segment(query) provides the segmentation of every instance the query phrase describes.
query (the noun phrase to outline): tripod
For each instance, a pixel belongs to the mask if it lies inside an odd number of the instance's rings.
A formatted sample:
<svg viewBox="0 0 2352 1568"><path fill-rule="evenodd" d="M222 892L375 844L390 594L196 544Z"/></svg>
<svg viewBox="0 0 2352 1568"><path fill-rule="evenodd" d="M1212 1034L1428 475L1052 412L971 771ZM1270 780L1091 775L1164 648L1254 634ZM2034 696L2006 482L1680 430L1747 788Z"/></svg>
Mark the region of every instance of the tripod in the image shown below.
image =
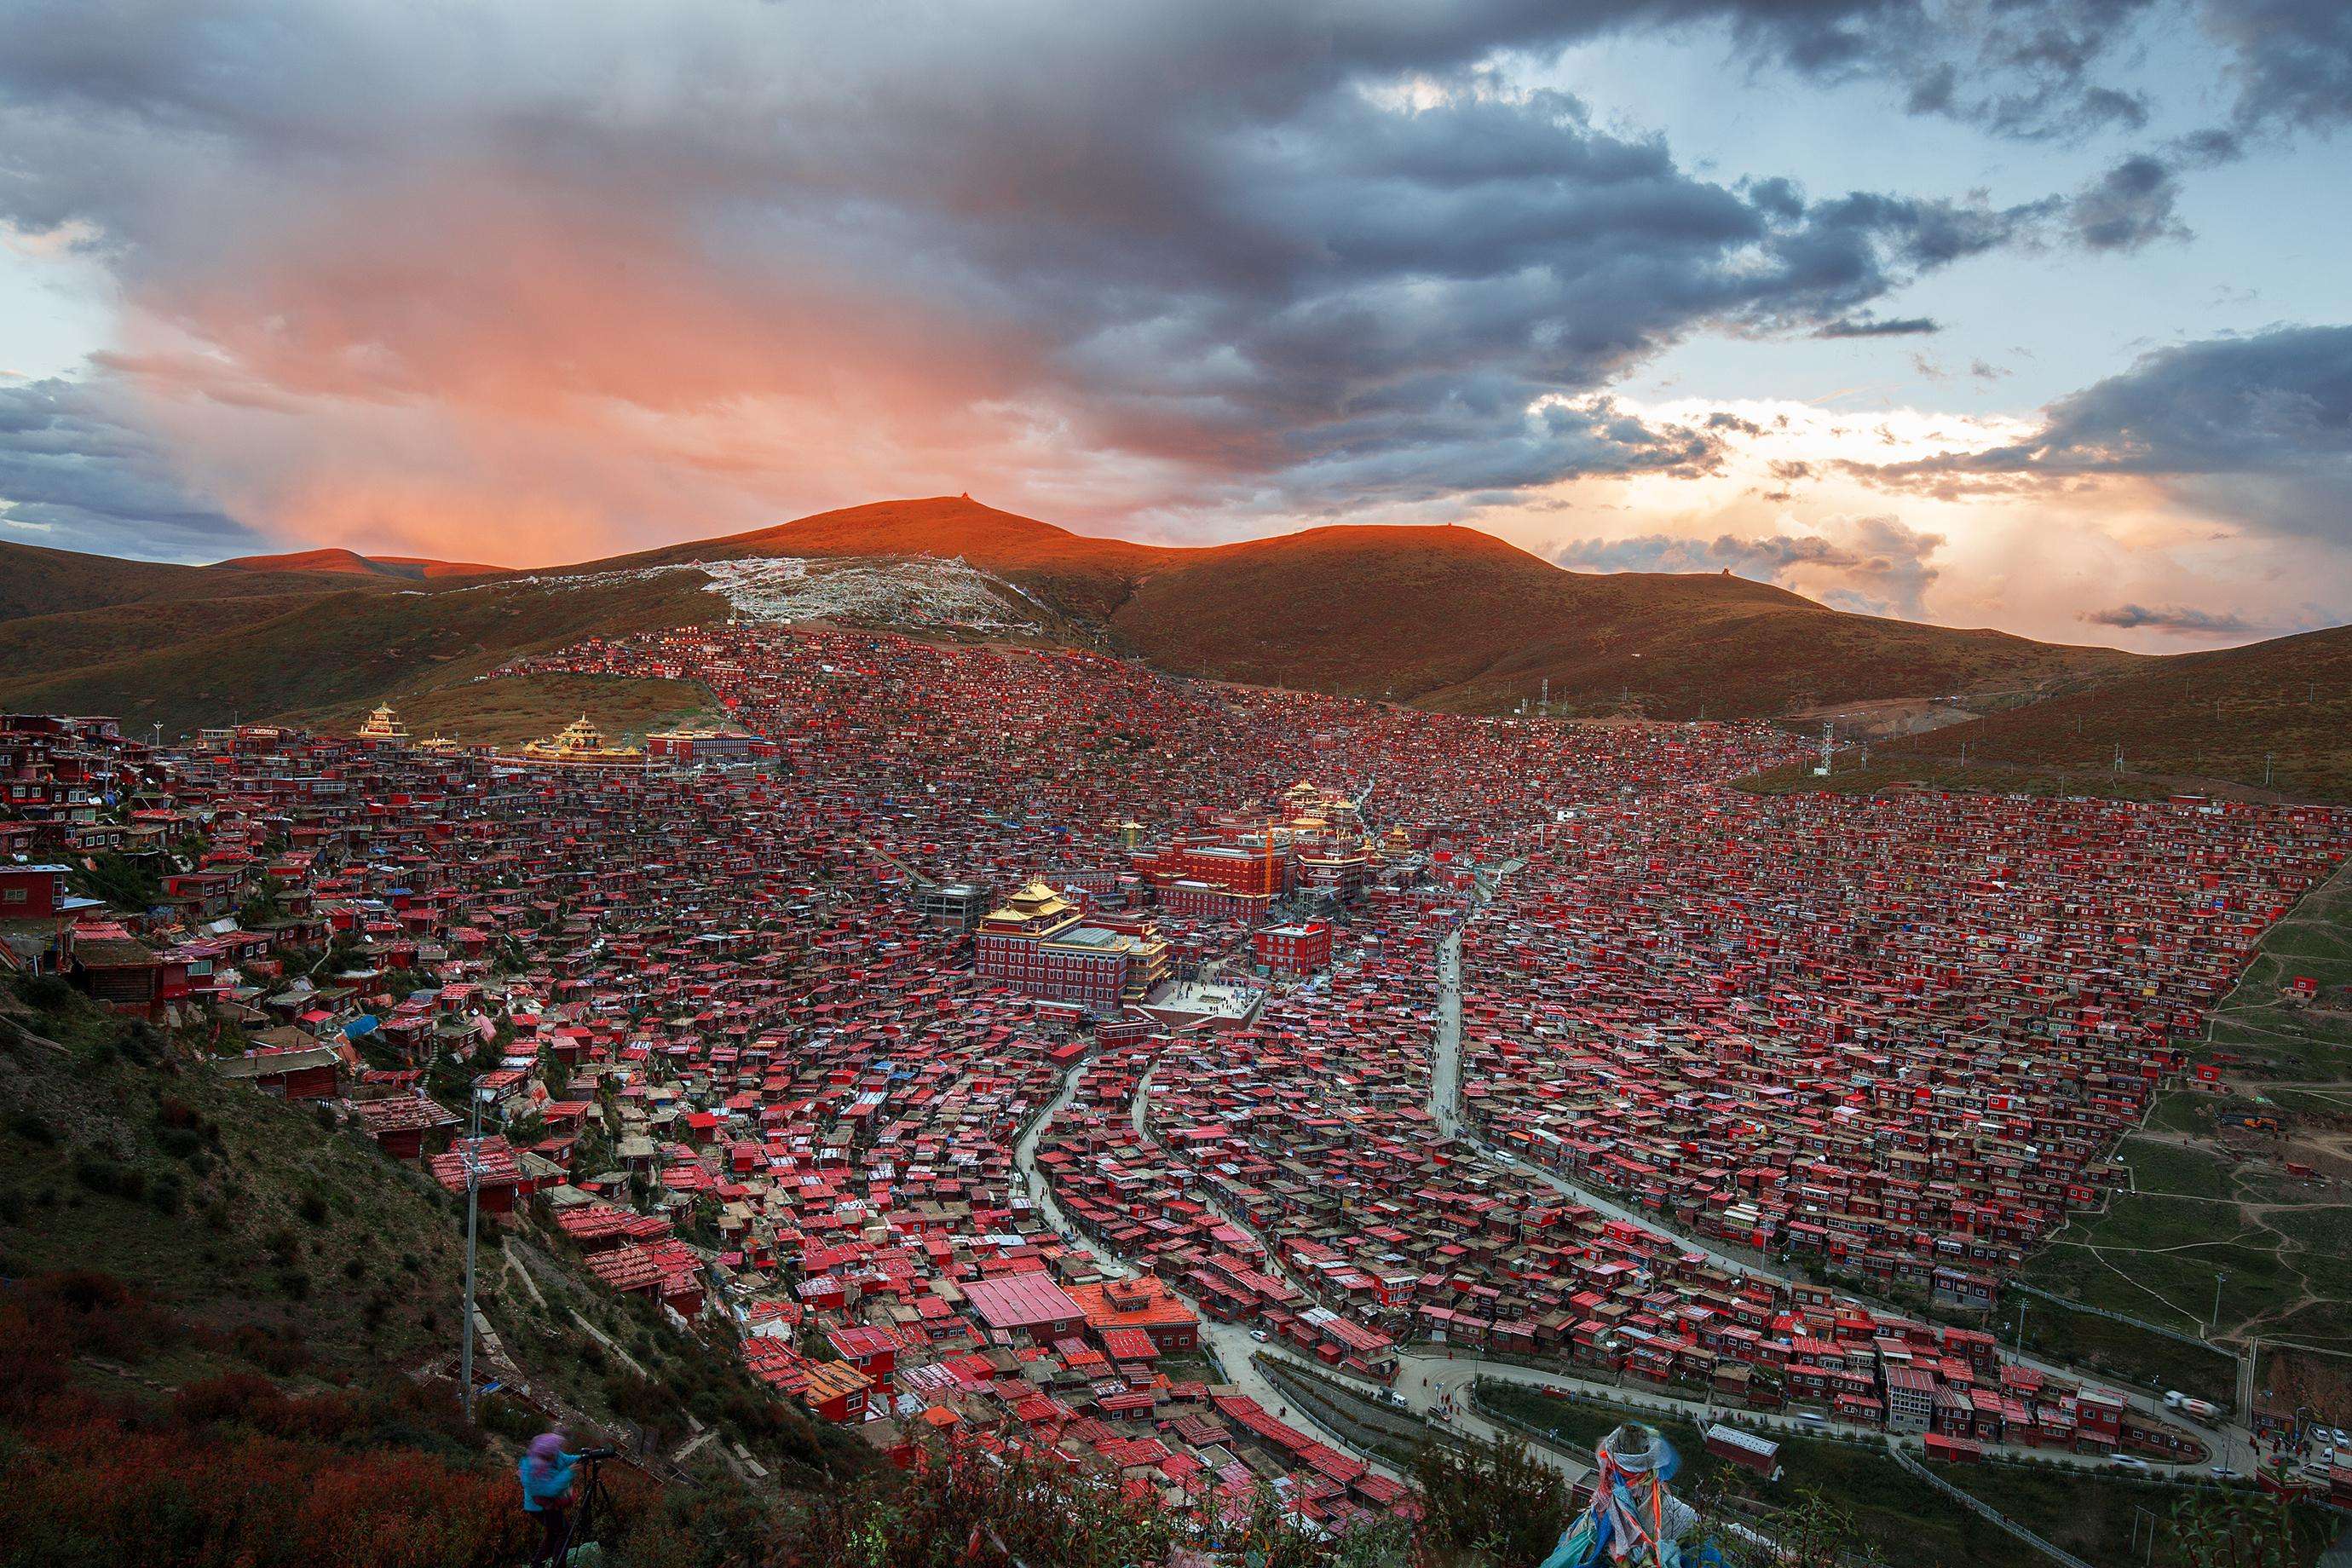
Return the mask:
<svg viewBox="0 0 2352 1568"><path fill-rule="evenodd" d="M590 1542L600 1505L609 1512L610 1498L600 1475L603 1461L614 1458L616 1450L607 1447L586 1450L580 1455L589 1469L585 1482L579 1489L579 1498L568 1519L562 1545L556 1560L556 1568L566 1568L574 1546Z"/></svg>

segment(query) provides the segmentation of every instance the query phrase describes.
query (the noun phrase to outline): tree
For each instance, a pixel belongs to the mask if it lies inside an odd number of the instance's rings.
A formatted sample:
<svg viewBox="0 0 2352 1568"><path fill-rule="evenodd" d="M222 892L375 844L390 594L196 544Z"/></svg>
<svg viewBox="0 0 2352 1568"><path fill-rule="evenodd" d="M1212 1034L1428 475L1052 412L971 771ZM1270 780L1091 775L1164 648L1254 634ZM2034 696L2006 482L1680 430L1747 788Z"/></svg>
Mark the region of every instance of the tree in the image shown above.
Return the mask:
<svg viewBox="0 0 2352 1568"><path fill-rule="evenodd" d="M1447 1552L1482 1552L1505 1563L1539 1563L1558 1542L1566 1522L1567 1499L1561 1477L1519 1440L1504 1434L1488 1443L1454 1446L1427 1443L1414 1455L1412 1478L1423 1495L1423 1535L1426 1547Z"/></svg>
<svg viewBox="0 0 2352 1568"><path fill-rule="evenodd" d="M2258 1493L2251 1497L2228 1494L2185 1499L2174 1508L2173 1525L2183 1559L2193 1568L2289 1568L2300 1561L2292 1500L2283 1494Z"/></svg>

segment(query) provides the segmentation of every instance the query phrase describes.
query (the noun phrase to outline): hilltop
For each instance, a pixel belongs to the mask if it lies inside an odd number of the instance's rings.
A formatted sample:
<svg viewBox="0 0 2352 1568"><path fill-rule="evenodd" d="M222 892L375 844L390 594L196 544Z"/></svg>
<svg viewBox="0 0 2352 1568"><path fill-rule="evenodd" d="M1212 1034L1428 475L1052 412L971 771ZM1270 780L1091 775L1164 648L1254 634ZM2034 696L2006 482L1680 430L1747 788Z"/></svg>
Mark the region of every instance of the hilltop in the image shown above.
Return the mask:
<svg viewBox="0 0 2352 1568"><path fill-rule="evenodd" d="M1496 712L1537 702L1547 683L1556 712L1637 711L1662 717L1765 717L1814 703L2104 676L2134 661L2116 650L2042 644L1996 632L1954 630L1835 611L1785 590L1724 574L1574 574L1475 530L1454 527L1337 527L1183 554L1144 581L1111 620L1113 629L1153 663L1182 672L1404 701L1464 712Z"/></svg>
<svg viewBox="0 0 2352 1568"><path fill-rule="evenodd" d="M391 555L367 556L343 548L326 548L304 552L238 557L218 562L213 569L270 573L296 572L386 577L413 582L447 578L467 578L506 574L509 568L474 563L453 563L431 558Z"/></svg>
<svg viewBox="0 0 2352 1568"><path fill-rule="evenodd" d="M123 560L10 542L0 542L0 618L39 616L125 605L257 597L287 593L322 592L351 584L338 580L341 574L287 565L299 557L277 558L278 563L245 571Z"/></svg>
<svg viewBox="0 0 2352 1568"><path fill-rule="evenodd" d="M1084 535L954 496L845 508L761 531L645 552L565 569L581 574L774 555L810 558L951 557L1017 586L1075 621L1102 628L1113 646L1175 673L1405 701L1461 711L1496 712L1538 700L1547 678L1559 708L1613 711L1625 704L1662 716L1766 716L1804 704L2101 677L2138 661L2113 649L2043 644L1992 631L1955 630L1836 611L1781 589L1724 574L1574 574L1474 528L1340 525L1222 546L1168 547Z"/></svg>
<svg viewBox="0 0 2352 1568"><path fill-rule="evenodd" d="M1727 574L1576 573L1466 526L1333 526L1232 544L1176 547L1089 535L950 495L849 507L755 531L530 572L330 550L243 557L210 567L174 566L0 544L0 705L105 712L176 731L243 715L339 723L379 700L426 701L521 656L594 635L621 635L747 616L1100 647L1177 674L1368 697L1475 714L1531 710L1548 689L1555 714L1801 719L1928 710L1944 729L1881 743L1870 780L1952 776L1964 742L1973 773L2032 767L2039 788L2126 787L2105 767L2120 743L2142 794L2177 777L2259 784L2266 752L2284 788L2332 799L2352 793L2352 753L2344 752L2343 634L2326 632L2217 652L2158 658L1839 611L1780 588ZM501 735L569 718L519 688L494 700ZM631 710L655 719L667 700L650 693ZM471 698L446 706L452 718L486 707Z"/></svg>

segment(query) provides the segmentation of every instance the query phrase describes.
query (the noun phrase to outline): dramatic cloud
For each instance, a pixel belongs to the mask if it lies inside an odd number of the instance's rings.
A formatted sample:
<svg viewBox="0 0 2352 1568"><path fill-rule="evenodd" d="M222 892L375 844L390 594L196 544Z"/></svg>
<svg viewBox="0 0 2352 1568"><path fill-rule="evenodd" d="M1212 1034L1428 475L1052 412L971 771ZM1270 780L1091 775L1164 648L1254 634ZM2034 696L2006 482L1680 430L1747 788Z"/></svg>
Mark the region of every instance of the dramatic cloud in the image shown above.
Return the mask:
<svg viewBox="0 0 2352 1568"><path fill-rule="evenodd" d="M49 380L0 384L0 541L112 552L217 557L251 542L254 536L226 516L193 499L120 391L106 384Z"/></svg>
<svg viewBox="0 0 2352 1568"><path fill-rule="evenodd" d="M1590 399L1633 363L1693 331L1916 331L1865 313L1908 279L2048 229L2060 205L1804 190L1786 179L1721 184L1684 169L1660 141L1597 128L1575 99L1516 87L1506 65L1614 28L1716 20L1755 57L1828 70L1894 8L1868 0L1782 7L1684 0L1379 7L1335 23L1282 6L1234 3L1073 14L1064 5L915 6L884 21L833 7L514 5L437 11L217 0L196 5L22 4L0 12L0 219L31 235L73 234L110 268L124 307L116 376L135 389L203 503L290 537L531 556L745 523L877 494L963 489L1077 521L1136 517L1178 532L1520 489L1585 472L1705 466L1704 437L1625 427Z"/></svg>
<svg viewBox="0 0 2352 1568"><path fill-rule="evenodd" d="M2123 629L2148 628L2162 632L2180 634L2236 634L2257 629L2246 618L2231 613L2207 611L2181 605L2147 606L2136 604L2126 604L2115 607L2085 613L2082 619L2090 624Z"/></svg>
<svg viewBox="0 0 2352 1568"><path fill-rule="evenodd" d="M1947 542L1941 536L1918 532L1890 516L1867 516L1830 521L1828 535L1717 536L1710 540L1654 533L1616 540L1579 540L1562 546L1555 556L1561 565L1583 571L1722 572L1811 592L1838 608L1916 618L1924 615L1923 595L1939 573L1927 560Z"/></svg>
<svg viewBox="0 0 2352 1568"><path fill-rule="evenodd" d="M1996 134L2025 140L2076 139L2099 131L2136 132L2149 123L2151 106L2141 91L2119 81L2155 33L2188 22L2221 47L2228 121L2200 138L2210 153L2220 138L2284 127L2326 129L2352 118L2352 10L2336 0L1887 0L1884 3L1781 6L1758 0L1745 10L1742 34L1801 72L1825 79L1893 82L1906 110L1970 122Z"/></svg>
<svg viewBox="0 0 2352 1568"><path fill-rule="evenodd" d="M2337 0L2208 0L2201 12L2206 27L2235 51L2232 72L2240 90L2235 114L2242 123L2330 127L2352 119L2352 10Z"/></svg>
<svg viewBox="0 0 2352 1568"><path fill-rule="evenodd" d="M2352 542L2352 327L2284 327L2250 337L2209 340L2151 352L2126 371L2052 405L2040 429L2019 440L1860 469L1883 483L1927 488L2061 482L2087 477L2135 477L2158 481L2194 509L2280 533Z"/></svg>
<svg viewBox="0 0 2352 1568"><path fill-rule="evenodd" d="M2157 239L2187 238L2188 230L2173 216L2179 191L2175 169L2153 156L2134 155L2118 163L2071 200L2066 217L2083 245L2093 250L2132 250Z"/></svg>

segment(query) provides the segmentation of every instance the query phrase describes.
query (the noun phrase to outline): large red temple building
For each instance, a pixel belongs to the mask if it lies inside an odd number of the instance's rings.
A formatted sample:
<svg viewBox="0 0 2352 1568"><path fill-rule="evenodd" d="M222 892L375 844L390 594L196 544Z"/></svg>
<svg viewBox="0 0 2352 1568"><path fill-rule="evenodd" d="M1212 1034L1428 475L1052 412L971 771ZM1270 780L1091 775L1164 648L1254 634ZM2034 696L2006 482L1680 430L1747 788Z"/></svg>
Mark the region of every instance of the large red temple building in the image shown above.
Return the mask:
<svg viewBox="0 0 2352 1568"><path fill-rule="evenodd" d="M1076 1003L1095 1010L1108 1011L1128 1001L1141 1001L1168 975L1169 949L1150 920L1127 915L1089 914L1043 881L1034 879L981 921L975 941L979 973L1029 996Z"/></svg>

